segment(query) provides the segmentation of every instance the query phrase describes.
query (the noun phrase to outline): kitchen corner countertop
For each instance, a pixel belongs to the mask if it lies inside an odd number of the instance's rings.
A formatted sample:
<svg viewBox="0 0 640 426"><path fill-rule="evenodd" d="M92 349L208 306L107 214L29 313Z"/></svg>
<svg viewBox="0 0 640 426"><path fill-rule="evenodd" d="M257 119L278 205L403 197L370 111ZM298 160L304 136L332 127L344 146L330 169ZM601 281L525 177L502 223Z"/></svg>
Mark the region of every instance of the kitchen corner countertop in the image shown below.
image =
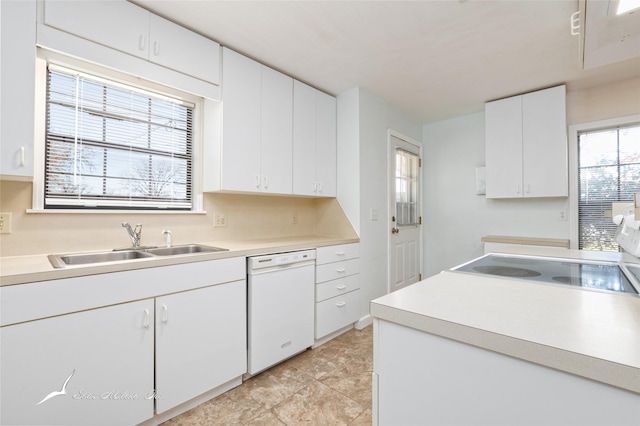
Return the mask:
<svg viewBox="0 0 640 426"><path fill-rule="evenodd" d="M481 238L482 243L483 242L525 245L530 245L554 247L569 248L569 239L538 238L528 237L501 236L495 235L488 235Z"/></svg>
<svg viewBox="0 0 640 426"><path fill-rule="evenodd" d="M640 297L585 290L478 275L470 279L468 274L446 271L425 280L372 301L370 308L373 317L458 341L615 386L640 394Z"/></svg>
<svg viewBox="0 0 640 426"><path fill-rule="evenodd" d="M347 238L311 235L305 236L236 241L220 241L198 242L193 243L229 249L228 251L153 257L122 261L107 262L96 264L69 266L62 268L53 268L46 254L4 257L0 258L0 286L4 286L75 277L155 267L235 257L249 256L315 248L324 246L346 244L359 242L359 238ZM95 251L110 251L110 248Z"/></svg>

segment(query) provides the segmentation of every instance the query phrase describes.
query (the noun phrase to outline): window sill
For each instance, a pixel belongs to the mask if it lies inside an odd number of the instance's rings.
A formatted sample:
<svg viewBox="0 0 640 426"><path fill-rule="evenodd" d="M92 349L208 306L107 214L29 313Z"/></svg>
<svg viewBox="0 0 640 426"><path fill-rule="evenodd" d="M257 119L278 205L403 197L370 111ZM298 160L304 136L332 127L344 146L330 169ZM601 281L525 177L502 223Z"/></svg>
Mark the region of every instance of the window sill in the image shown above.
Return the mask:
<svg viewBox="0 0 640 426"><path fill-rule="evenodd" d="M27 209L25 213L32 214L107 214L130 215L205 215L207 212L203 210L197 211L173 211L151 210L93 210L71 209L58 209L54 210L46 209Z"/></svg>

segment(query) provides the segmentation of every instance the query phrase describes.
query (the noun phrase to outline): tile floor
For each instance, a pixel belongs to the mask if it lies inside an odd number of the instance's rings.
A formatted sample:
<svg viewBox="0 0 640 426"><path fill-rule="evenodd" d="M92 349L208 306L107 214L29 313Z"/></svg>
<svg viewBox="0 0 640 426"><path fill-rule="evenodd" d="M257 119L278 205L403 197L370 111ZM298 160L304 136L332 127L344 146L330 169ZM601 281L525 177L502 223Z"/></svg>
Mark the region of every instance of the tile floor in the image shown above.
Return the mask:
<svg viewBox="0 0 640 426"><path fill-rule="evenodd" d="M164 423L163 426L244 425L332 425L371 425L371 375L373 370L372 325L362 330L353 329L315 349L306 351L246 381L241 385L214 399Z"/></svg>

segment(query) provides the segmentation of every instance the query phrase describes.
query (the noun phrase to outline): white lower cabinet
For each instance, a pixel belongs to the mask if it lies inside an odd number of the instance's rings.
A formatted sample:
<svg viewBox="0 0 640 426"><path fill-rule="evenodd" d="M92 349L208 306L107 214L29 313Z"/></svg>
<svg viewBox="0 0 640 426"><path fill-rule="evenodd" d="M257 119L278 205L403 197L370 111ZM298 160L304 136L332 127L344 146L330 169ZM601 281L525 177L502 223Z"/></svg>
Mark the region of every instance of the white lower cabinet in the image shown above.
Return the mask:
<svg viewBox="0 0 640 426"><path fill-rule="evenodd" d="M359 247L359 243L322 247L316 250L316 279L315 336L316 340L320 339L353 323L359 319Z"/></svg>
<svg viewBox="0 0 640 426"><path fill-rule="evenodd" d="M159 397L156 403L156 413L161 413L195 397L246 372L246 289L245 280L160 297L155 300L156 311L156 389Z"/></svg>
<svg viewBox="0 0 640 426"><path fill-rule="evenodd" d="M153 415L163 413L204 394L216 393L218 389L240 381L246 369L246 261L243 257L191 263L0 287L2 306L0 334L0 425L125 425L157 420Z"/></svg>
<svg viewBox="0 0 640 426"><path fill-rule="evenodd" d="M152 417L154 413L153 391L154 387L154 339L153 300L150 299L13 325L0 328L1 357L0 362L2 377L0 385L1 404L0 425L109 425L136 424Z"/></svg>

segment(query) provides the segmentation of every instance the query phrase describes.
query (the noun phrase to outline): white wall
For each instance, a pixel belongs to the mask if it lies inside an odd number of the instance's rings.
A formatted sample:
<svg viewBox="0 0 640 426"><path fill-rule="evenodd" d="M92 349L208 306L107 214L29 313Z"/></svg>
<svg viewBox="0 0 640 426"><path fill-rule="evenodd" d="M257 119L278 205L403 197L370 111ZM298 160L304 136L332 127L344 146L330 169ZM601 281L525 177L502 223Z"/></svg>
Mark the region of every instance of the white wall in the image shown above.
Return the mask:
<svg viewBox="0 0 640 426"><path fill-rule="evenodd" d="M578 214L569 209L569 198L528 199L512 200L488 200L483 196L475 194L475 168L485 164L484 112L423 125L424 165L423 170L425 182L424 189L424 274L429 276L477 257L484 253L480 238L485 235L500 235L570 239L570 223ZM631 115L640 113L640 77L607 85L567 93L567 118L568 125ZM558 221L559 210L567 210L569 221Z"/></svg>
<svg viewBox="0 0 640 426"><path fill-rule="evenodd" d="M361 318L369 315L369 301L387 293L388 283L388 254L387 241L391 226L387 206L388 186L387 181L388 129L392 129L416 140L421 140L422 125L376 96L360 88L355 88L338 96L338 144L344 152L350 152L349 160L341 159L338 167L339 181L339 201L360 237L360 254ZM370 220L369 213L371 208L378 209L378 220ZM348 175L353 179L358 179L358 184L354 186L343 178ZM358 122L357 130L353 128L354 119ZM358 176L353 172L358 168ZM355 159L354 154L358 153L359 157Z"/></svg>
<svg viewBox="0 0 640 426"><path fill-rule="evenodd" d="M424 270L427 277L483 254L482 235L504 235L557 238L570 238L568 221L558 221L558 210L568 209L568 199L504 200L492 200L475 193L475 168L485 164L484 112L425 125L423 129L424 152L423 167L424 181Z"/></svg>

